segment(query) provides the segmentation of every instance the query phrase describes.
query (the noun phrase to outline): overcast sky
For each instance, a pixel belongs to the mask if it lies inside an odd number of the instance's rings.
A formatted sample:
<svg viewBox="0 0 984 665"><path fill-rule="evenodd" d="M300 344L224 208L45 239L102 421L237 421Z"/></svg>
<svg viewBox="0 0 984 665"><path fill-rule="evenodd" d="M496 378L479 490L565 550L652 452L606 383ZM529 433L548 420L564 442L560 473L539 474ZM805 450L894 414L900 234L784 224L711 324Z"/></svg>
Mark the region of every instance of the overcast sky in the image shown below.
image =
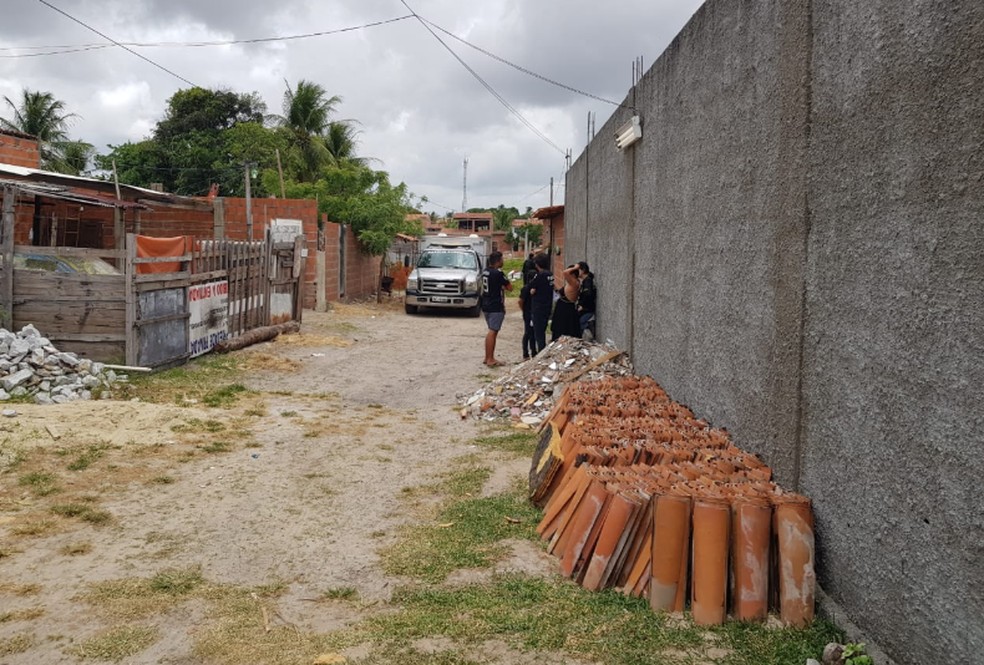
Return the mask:
<svg viewBox="0 0 984 665"><path fill-rule="evenodd" d="M538 136L505 108L413 17L377 26L330 35L255 44L194 47L183 45L132 47L136 51L198 86L259 93L271 112L279 113L286 81L311 80L343 98L337 117L361 122L359 154L379 159L394 182L405 181L413 192L430 200L425 209L441 213L462 207L462 159L468 157L468 207L514 205L521 209L548 205L550 177L557 181L554 203L563 203L564 152L570 148L575 160L585 147L587 112L595 112L599 129L614 107L551 85L509 67L438 31L447 44L516 110L562 151ZM414 12L472 44L544 76L610 100L622 101L630 88L633 59L642 56L647 69L701 4L702 0L481 0L406 0ZM81 117L72 125L71 136L94 144L101 153L109 145L148 137L171 95L189 84L116 46L64 54L14 57L57 50L61 47L107 44L104 39L36 0L0 0L0 94L18 100L23 88L51 92ZM401 0L48 0L52 4L119 42L155 43L255 39L343 29L402 17L410 14ZM3 103L0 114L11 117Z"/></svg>

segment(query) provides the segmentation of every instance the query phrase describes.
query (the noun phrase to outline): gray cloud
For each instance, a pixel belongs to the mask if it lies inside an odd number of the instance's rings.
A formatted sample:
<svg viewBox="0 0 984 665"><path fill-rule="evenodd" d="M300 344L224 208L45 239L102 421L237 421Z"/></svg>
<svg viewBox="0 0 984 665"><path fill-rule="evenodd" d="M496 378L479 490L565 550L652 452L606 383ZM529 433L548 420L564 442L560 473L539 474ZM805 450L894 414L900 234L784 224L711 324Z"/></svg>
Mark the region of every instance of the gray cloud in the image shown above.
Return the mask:
<svg viewBox="0 0 984 665"><path fill-rule="evenodd" d="M279 111L285 80L313 79L344 99L338 115L361 121L360 152L378 158L394 180L407 182L413 192L455 209L461 204L461 159L469 157L469 205L545 206L550 176L562 182L564 158L521 124L480 86L424 28L413 19L355 32L272 44L195 48L151 47L136 50L198 85L259 92L273 112ZM630 87L632 59L641 55L649 66L700 4L701 0L624 0L616 4L578 0L495 0L467 4L456 0L411 0L410 5L426 18L493 53L549 77L600 96L621 102ZM244 0L51 0L57 6L120 41L159 42L242 39L336 29L401 16L407 11L399 0L335 0L282 0L273 4ZM31 58L0 58L0 95L17 97L23 87L51 91L79 116L72 134L100 146L143 138L162 114L167 98L186 84L116 47L66 55ZM586 113L595 111L599 128L612 111L612 106L572 94L511 69L442 34L447 44L556 144L577 154L584 148ZM34 0L7 0L13 6L0 22L1 47L100 43L102 39ZM1 50L0 55L32 52ZM563 201L560 186L554 199Z"/></svg>

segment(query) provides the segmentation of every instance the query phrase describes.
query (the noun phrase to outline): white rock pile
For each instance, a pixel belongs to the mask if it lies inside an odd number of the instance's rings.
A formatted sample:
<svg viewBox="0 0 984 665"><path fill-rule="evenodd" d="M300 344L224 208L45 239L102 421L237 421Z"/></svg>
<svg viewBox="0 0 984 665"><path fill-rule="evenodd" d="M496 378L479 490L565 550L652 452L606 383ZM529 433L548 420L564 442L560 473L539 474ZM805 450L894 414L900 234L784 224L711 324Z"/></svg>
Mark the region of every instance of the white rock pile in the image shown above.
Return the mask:
<svg viewBox="0 0 984 665"><path fill-rule="evenodd" d="M113 384L127 380L127 376L106 368L104 364L79 357L73 353L59 351L31 324L16 333L0 328L0 401L31 395L37 404L59 404L77 400L90 400L95 394L104 399L110 398Z"/></svg>

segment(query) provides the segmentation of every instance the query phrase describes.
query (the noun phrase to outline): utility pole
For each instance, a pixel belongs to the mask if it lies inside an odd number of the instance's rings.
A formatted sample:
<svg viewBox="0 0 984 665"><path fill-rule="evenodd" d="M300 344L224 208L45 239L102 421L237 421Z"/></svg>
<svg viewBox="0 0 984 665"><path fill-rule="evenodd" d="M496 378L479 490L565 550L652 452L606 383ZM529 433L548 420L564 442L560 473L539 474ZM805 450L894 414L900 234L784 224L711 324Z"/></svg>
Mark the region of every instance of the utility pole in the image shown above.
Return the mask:
<svg viewBox="0 0 984 665"><path fill-rule="evenodd" d="M253 221L252 212L251 189L251 168L252 164L249 162L244 163L245 177L245 190L246 212L247 240L253 241Z"/></svg>
<svg viewBox="0 0 984 665"><path fill-rule="evenodd" d="M549 201L549 205L552 207L554 204L554 178L552 177L550 178Z"/></svg>
<svg viewBox="0 0 984 665"><path fill-rule="evenodd" d="M463 212L467 212L467 179L468 159L466 156L463 161L463 194L461 210Z"/></svg>

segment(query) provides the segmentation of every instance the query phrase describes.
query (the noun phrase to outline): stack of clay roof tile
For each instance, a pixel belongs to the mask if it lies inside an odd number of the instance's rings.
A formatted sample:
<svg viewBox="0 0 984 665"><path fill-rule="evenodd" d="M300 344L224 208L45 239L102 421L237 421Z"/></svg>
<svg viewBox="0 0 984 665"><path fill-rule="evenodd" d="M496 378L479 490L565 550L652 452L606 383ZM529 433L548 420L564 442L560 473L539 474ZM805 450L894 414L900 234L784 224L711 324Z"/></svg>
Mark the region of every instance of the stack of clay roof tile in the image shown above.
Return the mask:
<svg viewBox="0 0 984 665"><path fill-rule="evenodd" d="M556 398L568 383L578 380L592 380L608 376L631 375L633 370L628 358L610 342L602 344L564 336L553 342L533 358L516 366L487 386L470 395L459 395L462 418L470 416L487 420L510 419L518 426L532 428L540 425L553 406Z"/></svg>
<svg viewBox="0 0 984 665"><path fill-rule="evenodd" d="M543 427L530 474L531 499L546 511L537 531L548 543L548 550L560 559L561 572L592 591L613 586L628 594L648 597L655 611L682 611L689 605L695 622L705 625L722 623L729 612L738 620L764 620L772 607L786 624L802 626L812 622L815 590L813 517L809 499L784 491L771 481L771 471L759 458L736 447L725 430L712 428L683 405L673 402L651 378L631 376L572 384L555 405Z"/></svg>

